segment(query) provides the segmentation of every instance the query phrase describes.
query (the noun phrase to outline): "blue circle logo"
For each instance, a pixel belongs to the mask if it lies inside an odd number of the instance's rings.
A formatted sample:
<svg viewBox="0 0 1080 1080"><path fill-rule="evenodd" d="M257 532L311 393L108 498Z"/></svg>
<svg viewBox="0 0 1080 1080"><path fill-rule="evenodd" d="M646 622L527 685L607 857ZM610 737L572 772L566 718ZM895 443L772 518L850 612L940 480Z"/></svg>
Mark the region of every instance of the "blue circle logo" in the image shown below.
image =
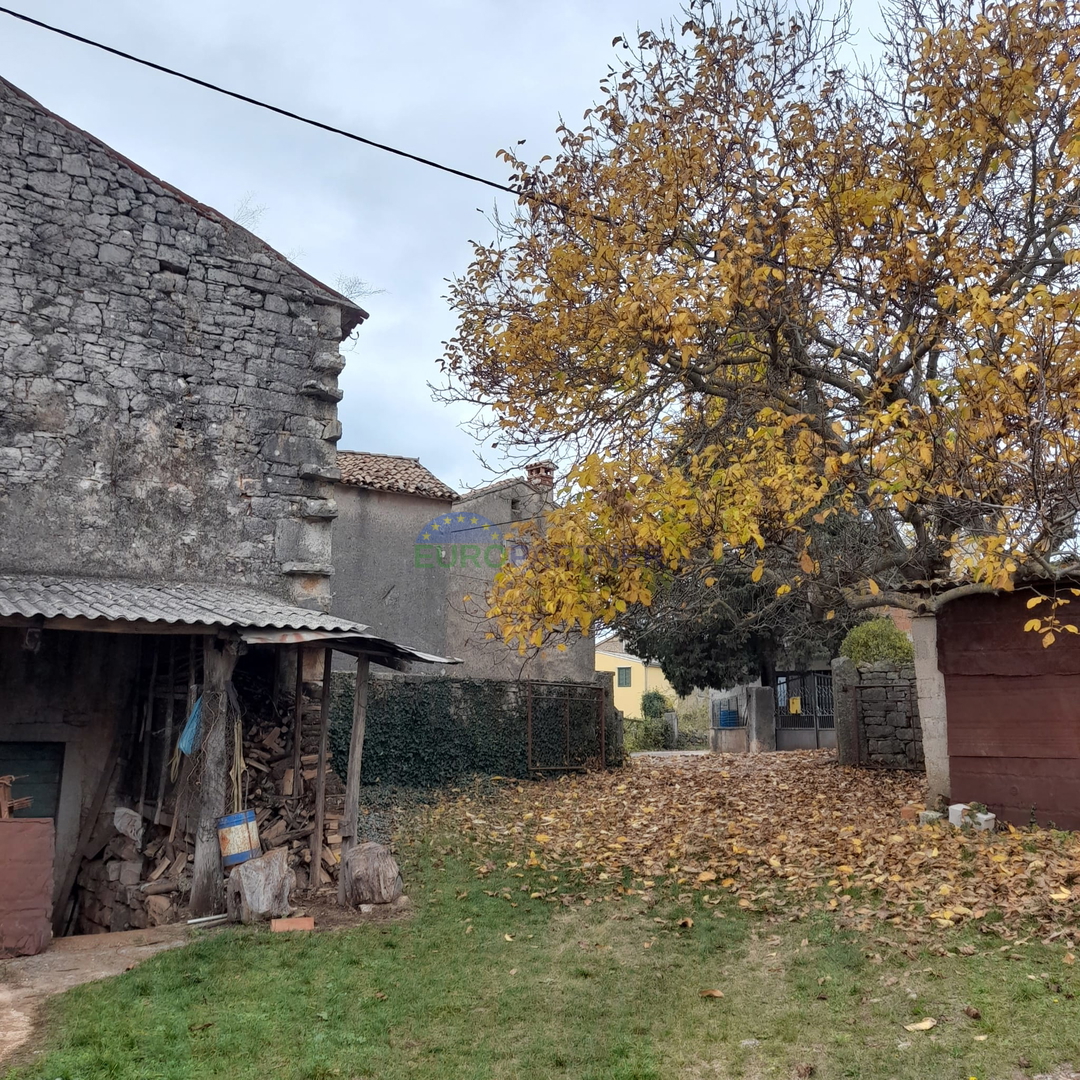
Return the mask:
<svg viewBox="0 0 1080 1080"><path fill-rule="evenodd" d="M493 571L502 568L505 564L520 565L527 555L526 545L509 534L506 528L478 514L465 511L447 511L435 517L418 532L414 544L414 566L420 570L441 567L480 571Z"/></svg>

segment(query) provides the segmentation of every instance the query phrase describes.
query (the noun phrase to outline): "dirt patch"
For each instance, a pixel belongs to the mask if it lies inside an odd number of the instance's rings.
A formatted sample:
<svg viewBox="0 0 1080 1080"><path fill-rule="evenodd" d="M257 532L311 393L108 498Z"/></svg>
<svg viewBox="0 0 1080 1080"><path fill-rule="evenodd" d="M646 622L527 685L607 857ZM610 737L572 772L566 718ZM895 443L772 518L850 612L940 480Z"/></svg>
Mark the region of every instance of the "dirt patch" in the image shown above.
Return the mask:
<svg viewBox="0 0 1080 1080"><path fill-rule="evenodd" d="M120 974L160 951L185 945L190 938L187 926L179 925L109 934L77 936L57 939L45 952L35 956L0 961L0 1064L11 1064L13 1056L27 1045L33 1033L36 1018L43 1002L49 997L78 985Z"/></svg>

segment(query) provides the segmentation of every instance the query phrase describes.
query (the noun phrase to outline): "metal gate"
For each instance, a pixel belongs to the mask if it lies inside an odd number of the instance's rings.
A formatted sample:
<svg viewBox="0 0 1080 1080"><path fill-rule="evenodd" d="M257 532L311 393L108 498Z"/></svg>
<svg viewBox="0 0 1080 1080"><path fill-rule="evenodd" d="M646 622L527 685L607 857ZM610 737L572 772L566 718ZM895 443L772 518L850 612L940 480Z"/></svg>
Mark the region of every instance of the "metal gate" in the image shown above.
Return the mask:
<svg viewBox="0 0 1080 1080"><path fill-rule="evenodd" d="M527 745L527 764L530 773L582 771L590 764L606 763L605 696L604 687L578 683L530 682L526 682Z"/></svg>
<svg viewBox="0 0 1080 1080"><path fill-rule="evenodd" d="M836 748L832 676L831 671L811 671L807 672L777 672L774 688L777 750Z"/></svg>

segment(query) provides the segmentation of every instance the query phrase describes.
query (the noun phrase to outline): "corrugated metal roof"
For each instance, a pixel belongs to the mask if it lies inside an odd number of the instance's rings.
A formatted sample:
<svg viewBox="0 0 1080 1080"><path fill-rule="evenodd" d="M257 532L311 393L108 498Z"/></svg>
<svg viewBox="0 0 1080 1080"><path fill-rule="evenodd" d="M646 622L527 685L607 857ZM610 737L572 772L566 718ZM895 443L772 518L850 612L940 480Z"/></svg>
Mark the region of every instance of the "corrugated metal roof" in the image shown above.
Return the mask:
<svg viewBox="0 0 1080 1080"><path fill-rule="evenodd" d="M108 621L139 621L189 625L334 631L360 634L368 629L365 625L287 604L270 594L240 586L199 583L144 583L125 580L11 575L0 575L0 616L87 618Z"/></svg>
<svg viewBox="0 0 1080 1080"><path fill-rule="evenodd" d="M457 493L436 477L416 458L351 451L340 451L337 458L343 484L369 489L418 495L424 497L449 501L457 499Z"/></svg>

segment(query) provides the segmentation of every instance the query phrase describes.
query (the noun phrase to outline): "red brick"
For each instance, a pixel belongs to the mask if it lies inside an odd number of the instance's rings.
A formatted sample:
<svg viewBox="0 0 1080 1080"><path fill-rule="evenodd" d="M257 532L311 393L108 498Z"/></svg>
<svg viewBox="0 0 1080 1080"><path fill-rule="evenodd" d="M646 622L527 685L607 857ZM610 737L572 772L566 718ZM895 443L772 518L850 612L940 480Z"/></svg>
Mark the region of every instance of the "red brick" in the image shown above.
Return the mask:
<svg viewBox="0 0 1080 1080"><path fill-rule="evenodd" d="M304 931L310 931L315 929L314 919L310 916L306 917L299 917L276 919L271 920L271 930L274 932L295 931L299 930Z"/></svg>

